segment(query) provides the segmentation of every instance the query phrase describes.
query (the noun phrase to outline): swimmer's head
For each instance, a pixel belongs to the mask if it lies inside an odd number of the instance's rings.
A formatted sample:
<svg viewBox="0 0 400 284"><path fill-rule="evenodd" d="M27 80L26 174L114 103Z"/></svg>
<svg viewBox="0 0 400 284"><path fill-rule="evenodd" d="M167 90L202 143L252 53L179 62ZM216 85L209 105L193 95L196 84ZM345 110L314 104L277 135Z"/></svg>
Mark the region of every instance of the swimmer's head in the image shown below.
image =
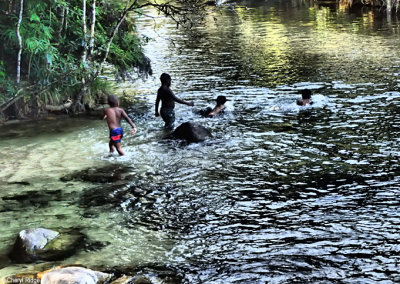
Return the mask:
<svg viewBox="0 0 400 284"><path fill-rule="evenodd" d="M160 77L160 80L163 85L170 85L171 81L171 77L170 75L166 73L162 73Z"/></svg>
<svg viewBox="0 0 400 284"><path fill-rule="evenodd" d="M119 105L119 101L117 96L113 95L108 95L108 103L111 107L115 107Z"/></svg>
<svg viewBox="0 0 400 284"><path fill-rule="evenodd" d="M221 105L225 104L227 100L226 97L221 95L222 96L218 96L216 100L217 104L217 105Z"/></svg>
<svg viewBox="0 0 400 284"><path fill-rule="evenodd" d="M302 97L303 100L307 99L311 99L312 92L310 91L312 90L306 89L305 89L301 91Z"/></svg>

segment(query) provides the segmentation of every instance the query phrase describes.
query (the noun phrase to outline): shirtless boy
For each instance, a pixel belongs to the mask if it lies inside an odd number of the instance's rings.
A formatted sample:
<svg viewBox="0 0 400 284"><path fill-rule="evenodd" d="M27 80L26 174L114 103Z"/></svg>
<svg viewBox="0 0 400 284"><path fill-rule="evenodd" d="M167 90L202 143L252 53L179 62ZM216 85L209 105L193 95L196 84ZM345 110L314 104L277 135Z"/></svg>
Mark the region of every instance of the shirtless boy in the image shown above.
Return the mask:
<svg viewBox="0 0 400 284"><path fill-rule="evenodd" d="M209 118L213 117L218 114L222 112L225 108L226 107L225 104L227 100L225 96L219 95L216 100L216 105L214 108L210 107L205 108L207 109L201 110L200 110L199 114L204 117L208 117Z"/></svg>
<svg viewBox="0 0 400 284"><path fill-rule="evenodd" d="M171 78L169 74L164 73L160 76L161 86L158 90L155 105L155 117L161 116L165 123L165 129L173 129L175 118L175 111L174 113L175 102L186 105L190 106L194 106L194 102L189 102L182 100L175 96L170 88L171 84ZM161 107L160 114L158 110L159 106L160 99L162 104Z"/></svg>
<svg viewBox="0 0 400 284"><path fill-rule="evenodd" d="M209 116L211 117L218 114L219 113L223 110L225 109L225 104L227 100L225 96L219 95L216 100L216 105L208 115Z"/></svg>
<svg viewBox="0 0 400 284"><path fill-rule="evenodd" d="M115 147L120 156L124 155L121 145L121 140L123 137L123 130L121 126L121 119L123 118L131 125L132 129L133 136L137 131L137 130L134 124L123 109L119 107L119 101L116 95L108 95L108 103L110 106L109 108L105 109L103 119L107 118L108 126L110 130L110 139L109 144L110 152L113 153Z"/></svg>

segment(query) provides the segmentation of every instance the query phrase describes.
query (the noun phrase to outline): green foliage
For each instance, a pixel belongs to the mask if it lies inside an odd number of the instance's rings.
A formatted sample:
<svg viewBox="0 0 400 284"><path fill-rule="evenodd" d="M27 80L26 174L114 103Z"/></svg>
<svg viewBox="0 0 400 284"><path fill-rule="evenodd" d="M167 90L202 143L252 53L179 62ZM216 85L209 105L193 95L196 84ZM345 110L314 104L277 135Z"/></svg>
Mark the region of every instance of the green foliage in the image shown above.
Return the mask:
<svg viewBox="0 0 400 284"><path fill-rule="evenodd" d="M135 34L131 33L129 34L125 34L123 37L119 36L115 39L113 44L111 46L109 58L109 62L116 66L118 70L125 71L136 66L138 61L139 63L143 53L139 40Z"/></svg>
<svg viewBox="0 0 400 284"><path fill-rule="evenodd" d="M16 92L16 87L14 82L10 80L10 79L7 75L7 73L6 66L4 61L0 61L0 105L4 103L13 96Z"/></svg>
<svg viewBox="0 0 400 284"><path fill-rule="evenodd" d="M0 84L3 85L4 83L5 78L6 80L6 72L5 68L4 63L3 61L0 61Z"/></svg>
<svg viewBox="0 0 400 284"><path fill-rule="evenodd" d="M147 37L139 39L136 33L134 18L129 16L125 17L128 6L130 12L142 15L141 6L153 6L166 15L177 16L182 8L182 3L201 0L176 0L180 8L170 8L171 3L157 4L144 0L139 3L133 0L105 0L97 1L95 31L93 48L89 48L92 7L92 0L87 0L86 24L87 34L83 32L82 0L24 0L23 15L19 30L22 40L21 69L21 81L20 85L15 85L17 58L19 47L16 29L19 18L20 1L11 0L9 1L0 1L0 11L8 11L0 14L0 45L5 48L0 49L0 81L1 85L0 110L18 92L18 88L28 87L30 96L40 100L39 104L58 104L70 99L77 101L84 105L85 101L95 101L98 94L106 92L109 88L109 84L97 79L101 65L105 57L109 63L113 65L122 78L132 78L126 75L137 69L144 73L151 72L149 62L143 54L142 43L148 41ZM120 24L115 37L112 36L116 25ZM87 94L79 95L83 89ZM123 22L118 22L124 14ZM110 43L110 50L106 50Z"/></svg>

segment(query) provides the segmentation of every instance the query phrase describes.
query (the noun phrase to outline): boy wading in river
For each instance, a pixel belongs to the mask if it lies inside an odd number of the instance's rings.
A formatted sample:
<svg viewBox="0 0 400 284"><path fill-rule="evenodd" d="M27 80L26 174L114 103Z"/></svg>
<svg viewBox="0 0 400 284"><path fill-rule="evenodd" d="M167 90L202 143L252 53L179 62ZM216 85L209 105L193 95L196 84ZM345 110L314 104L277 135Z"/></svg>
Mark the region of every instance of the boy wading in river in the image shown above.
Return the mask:
<svg viewBox="0 0 400 284"><path fill-rule="evenodd" d="M119 107L119 101L116 95L108 95L108 103L110 107L104 110L103 119L107 118L107 123L110 130L110 139L109 144L110 152L113 153L115 147L118 153L122 156L124 153L121 146L121 140L123 137L123 130L121 126L121 119L123 118L131 125L132 129L133 136L137 131L137 130L134 124L123 109Z"/></svg>
<svg viewBox="0 0 400 284"><path fill-rule="evenodd" d="M155 117L161 116L165 123L165 129L173 129L175 118L175 111L174 113L175 102L182 104L185 104L189 106L194 106L194 102L189 102L182 100L175 96L170 88L171 84L171 78L169 74L164 73L160 76L161 86L158 90L155 106ZM162 103L160 113L158 112L160 99Z"/></svg>

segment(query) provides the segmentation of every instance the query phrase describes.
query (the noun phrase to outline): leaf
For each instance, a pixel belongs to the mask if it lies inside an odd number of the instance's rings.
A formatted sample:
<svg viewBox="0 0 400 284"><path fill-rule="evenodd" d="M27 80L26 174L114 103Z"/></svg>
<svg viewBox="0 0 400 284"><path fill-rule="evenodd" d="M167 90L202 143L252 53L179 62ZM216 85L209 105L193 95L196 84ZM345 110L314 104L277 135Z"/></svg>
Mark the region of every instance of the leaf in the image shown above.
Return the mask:
<svg viewBox="0 0 400 284"><path fill-rule="evenodd" d="M39 24L40 20L39 16L35 13L33 13L30 18L30 21L34 22L38 22Z"/></svg>

